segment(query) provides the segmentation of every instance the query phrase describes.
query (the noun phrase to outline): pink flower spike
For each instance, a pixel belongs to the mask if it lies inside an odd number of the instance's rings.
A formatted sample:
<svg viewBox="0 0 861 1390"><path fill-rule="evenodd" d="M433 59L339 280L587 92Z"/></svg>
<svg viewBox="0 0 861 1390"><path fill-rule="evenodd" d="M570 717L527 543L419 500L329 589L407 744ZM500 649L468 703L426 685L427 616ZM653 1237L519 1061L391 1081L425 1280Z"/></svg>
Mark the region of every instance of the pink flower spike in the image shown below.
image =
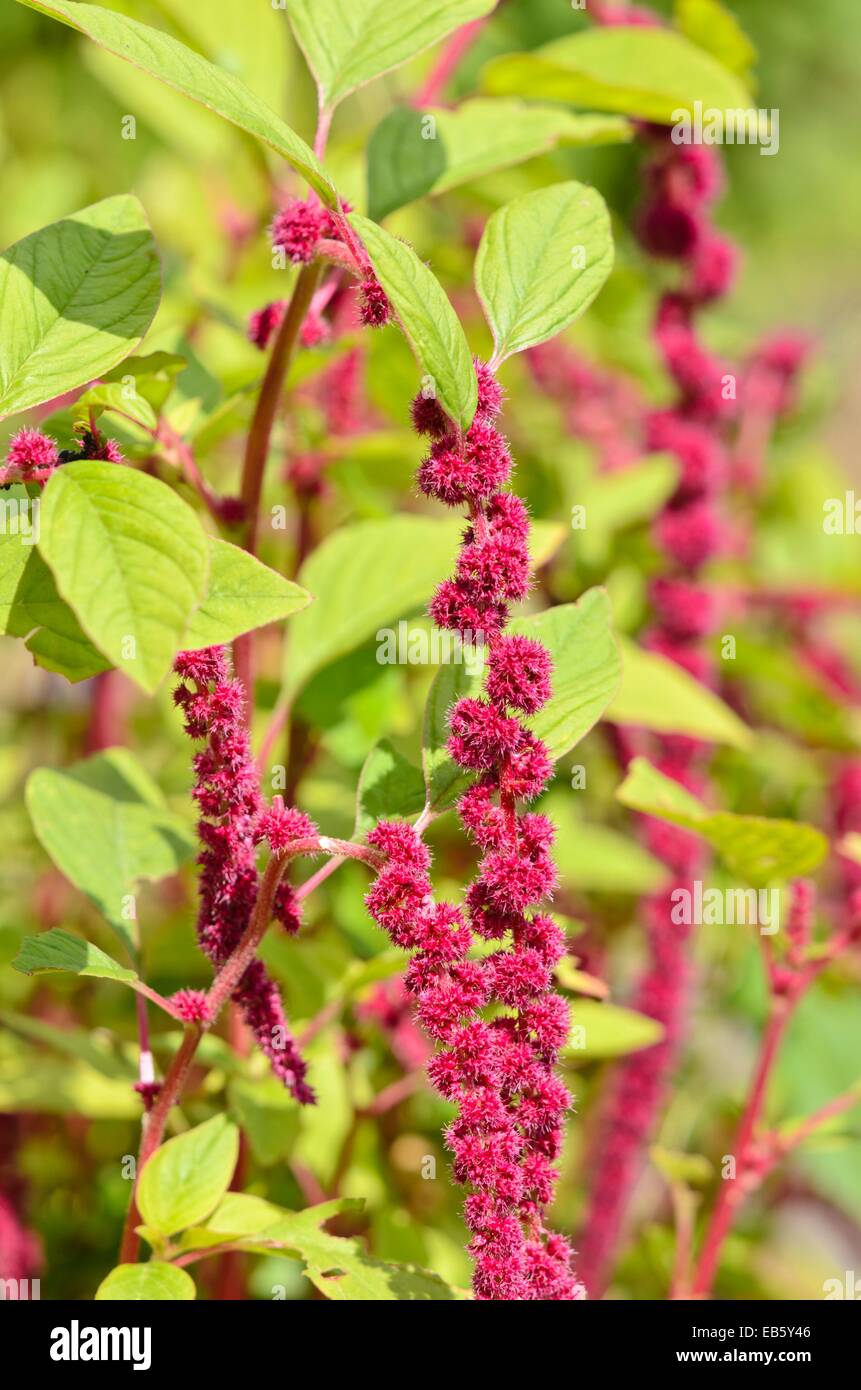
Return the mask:
<svg viewBox="0 0 861 1390"><path fill-rule="evenodd" d="M22 480L26 481L32 474L49 475L59 462L59 454L55 440L37 430L22 428L10 439L6 461L9 468L20 470Z"/></svg>

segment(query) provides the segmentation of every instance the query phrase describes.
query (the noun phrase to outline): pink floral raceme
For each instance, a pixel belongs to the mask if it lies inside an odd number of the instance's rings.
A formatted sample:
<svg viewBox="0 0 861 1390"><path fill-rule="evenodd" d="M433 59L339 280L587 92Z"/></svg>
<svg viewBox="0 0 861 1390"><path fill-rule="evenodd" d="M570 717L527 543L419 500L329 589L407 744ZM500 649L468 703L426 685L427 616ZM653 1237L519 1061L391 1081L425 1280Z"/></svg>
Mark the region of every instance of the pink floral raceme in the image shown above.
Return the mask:
<svg viewBox="0 0 861 1390"><path fill-rule="evenodd" d="M0 467L0 487L16 482L45 485L58 467L69 462L88 459L123 463L124 458L118 444L94 429L84 431L77 447L61 451L52 437L34 429L22 428L10 439L5 466Z"/></svg>
<svg viewBox="0 0 861 1390"><path fill-rule="evenodd" d="M501 407L501 392L489 368L477 362L478 408L470 429L461 438L435 404L419 397L413 405L413 423L434 441L418 475L422 490L452 506L466 504L470 517L454 578L442 583L430 608L437 623L469 637L481 632L488 647L484 694L460 700L451 711L449 753L476 778L458 802L462 824L484 856L466 898L466 914L452 904L434 902L429 872L430 855L419 834L406 823L381 823L368 838L388 859L366 899L371 914L399 946L413 953L405 981L425 1030L441 1045L427 1067L434 1086L459 1109L446 1134L455 1179L469 1190L464 1209L475 1263L474 1288L478 1300L574 1300L585 1294L571 1270L571 1247L545 1225L570 1096L553 1069L569 1029L567 1003L551 990L552 969L564 953L564 934L539 907L552 891L556 875L550 852L555 829L546 817L523 809L548 783L553 767L544 745L521 722L550 698L551 661L540 642L504 633L510 600L522 598L529 583L528 516L518 497L499 491L513 467L508 448L493 422ZM501 944L482 960L469 959L475 936Z"/></svg>
<svg viewBox="0 0 861 1390"><path fill-rule="evenodd" d="M679 287L662 295L656 316L655 341L678 391L673 407L647 413L644 430L647 447L672 454L680 468L677 488L655 521L653 536L667 568L651 584L654 622L643 643L707 683L714 683L713 665L702 642L717 629L721 611L716 595L700 581L700 570L725 549L728 535L718 505L730 479L724 427L735 410L734 378L699 340L697 320L700 310L729 289L736 267L735 249L713 229L710 209L722 186L721 163L712 148L674 145L667 127L645 127L649 155L644 172L645 195L636 225L640 241L650 254L677 262ZM590 1294L600 1295L610 1274L626 1215L627 1204L664 1099L680 1041L687 999L687 929L671 922L669 893L696 877L704 863L702 843L691 833L646 817L643 830L649 849L673 872L672 888L649 898L644 906L650 961L635 997L634 1007L662 1023L663 1042L628 1057L615 1072L604 1105L589 1166L594 1175L581 1241L580 1270ZM661 771L696 793L704 792L707 749L695 740L675 737L658 740L655 759Z"/></svg>
<svg viewBox="0 0 861 1390"><path fill-rule="evenodd" d="M199 809L198 832L201 842L197 936L202 949L218 968L237 947L249 923L259 889L255 847L265 838L276 853L292 840L316 834L314 824L301 812L278 805L264 807L242 717L244 695L240 683L232 678L223 647L179 653L173 667L180 680L173 698L184 714L186 734L206 745L194 757L195 786L192 792ZM232 996L276 1075L301 1103L312 1103L315 1095L305 1080L307 1068L288 1027L279 991L259 960L252 961ZM292 887L282 879L274 902L273 917L291 934L298 930L301 917ZM173 998L185 1019L205 1021L205 995L186 989Z"/></svg>

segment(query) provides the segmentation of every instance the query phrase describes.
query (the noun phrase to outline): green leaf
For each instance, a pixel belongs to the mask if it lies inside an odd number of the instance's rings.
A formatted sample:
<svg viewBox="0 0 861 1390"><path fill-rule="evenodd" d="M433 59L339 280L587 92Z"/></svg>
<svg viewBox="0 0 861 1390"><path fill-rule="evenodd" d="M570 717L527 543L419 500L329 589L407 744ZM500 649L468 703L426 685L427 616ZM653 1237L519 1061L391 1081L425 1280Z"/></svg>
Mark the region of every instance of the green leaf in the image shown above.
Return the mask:
<svg viewBox="0 0 861 1390"><path fill-rule="evenodd" d="M387 739L379 741L371 750L361 771L357 788L357 805L354 838L366 836L379 820L398 817L406 818L421 811L424 804L424 781L421 771L400 754Z"/></svg>
<svg viewBox="0 0 861 1390"><path fill-rule="evenodd" d="M121 1264L114 1268L101 1283L95 1295L96 1301L193 1301L196 1297L196 1288L193 1280L185 1270L163 1262L152 1261L142 1264Z"/></svg>
<svg viewBox="0 0 861 1390"><path fill-rule="evenodd" d="M330 110L354 90L407 61L460 26L490 13L497 0L426 0L418 7L414 0L292 0L287 9L293 31L319 87L321 106Z"/></svg>
<svg viewBox="0 0 861 1390"><path fill-rule="evenodd" d="M334 531L310 556L299 573L300 584L315 596L314 604L291 622L286 647L285 685L288 696L295 694L314 673L374 635L380 627L395 620L427 602L443 576L451 570L458 547L461 527L456 523L419 516L400 516L384 520L359 522Z"/></svg>
<svg viewBox="0 0 861 1390"><path fill-rule="evenodd" d="M609 987L604 981L577 968L571 956L563 956L556 966L554 972L555 981L563 989L579 995L585 995L598 999L605 999L609 993Z"/></svg>
<svg viewBox="0 0 861 1390"><path fill-rule="evenodd" d="M211 63L189 47L159 30L102 7L65 0L18 0L31 8L57 19L84 34L106 50L124 59L254 136L283 157L311 186L329 206L334 206L337 198L333 185L308 145L237 77Z"/></svg>
<svg viewBox="0 0 861 1390"><path fill-rule="evenodd" d="M556 786L541 800L540 810L552 819L557 828L554 856L563 881L576 891L641 894L658 891L668 878L667 867L646 851L637 841L615 829L582 818L578 800L582 793Z"/></svg>
<svg viewBox="0 0 861 1390"><path fill-rule="evenodd" d="M547 746L550 757L557 761L595 725L616 690L620 674L620 659L610 624L609 600L604 589L589 589L577 603L557 606L536 615L512 620L505 631L540 640L550 653L553 663L553 695L543 709L525 723ZM452 705L462 697L480 695L484 674L465 662L443 665L432 683L425 709L422 753L428 808L437 814L450 807L471 779L449 756L446 747L449 735L448 714Z"/></svg>
<svg viewBox="0 0 861 1390"><path fill-rule="evenodd" d="M148 694L153 692L169 669L193 610L204 597L209 567L209 544L195 512L164 483L126 467L100 462L78 462L65 466L50 479L42 502L40 551L52 571L60 594L70 604L87 635L106 656Z"/></svg>
<svg viewBox="0 0 861 1390"><path fill-rule="evenodd" d="M409 107L396 107L384 117L371 136L367 150L368 216L379 223L391 212L420 197L431 189L446 168L446 150L443 141L436 135L428 137L426 119L422 113Z"/></svg>
<svg viewBox="0 0 861 1390"><path fill-rule="evenodd" d="M254 1253L282 1249L302 1260L306 1276L331 1301L414 1301L463 1299L469 1296L445 1284L438 1276L415 1265L389 1263L370 1257L359 1240L331 1235L322 1228L334 1217L362 1210L362 1200L342 1199L326 1202L299 1212L291 1212L248 1194L228 1193L205 1227L186 1230L179 1248L201 1250L228 1241Z"/></svg>
<svg viewBox="0 0 861 1390"><path fill-rule="evenodd" d="M462 698L480 695L483 677L465 663L450 663L441 666L431 685L424 710L422 761L428 809L437 815L452 806L471 781L471 774L463 770L448 754L447 745L450 734L448 719L452 706Z"/></svg>
<svg viewBox="0 0 861 1390"><path fill-rule="evenodd" d="M352 212L350 220L364 244L376 274L395 310L424 377L429 379L439 404L461 429L466 430L472 422L477 400L477 383L469 346L458 318L437 279L411 248L368 219Z"/></svg>
<svg viewBox="0 0 861 1390"><path fill-rule="evenodd" d="M720 109L748 108L751 97L745 84L707 53L680 34L664 28L618 26L592 29L564 37L529 52L502 56L490 62L483 72L483 90L498 95L517 95L545 101L560 101L596 110L622 113L635 118L671 124L680 110L692 111L694 102Z"/></svg>
<svg viewBox="0 0 861 1390"><path fill-rule="evenodd" d="M140 1173L137 1188L137 1205L146 1225L166 1236L203 1222L213 1212L228 1188L235 1168L239 1150L239 1130L222 1115L217 1115L210 1120L166 1142L148 1160Z"/></svg>
<svg viewBox="0 0 861 1390"><path fill-rule="evenodd" d="M0 633L27 639L26 645L40 665L64 675L71 681L86 679L108 668L110 664L87 638L70 607L60 598L52 575L34 545L40 529L36 507L41 504L34 501L32 510L22 514L17 536L10 528L0 538ZM16 485L7 496L15 496L20 506L26 498L25 490Z"/></svg>
<svg viewBox="0 0 861 1390"><path fill-rule="evenodd" d="M589 565L603 564L610 552L613 537L626 528L654 517L676 488L679 470L671 456L656 454L640 463L635 463L617 471L596 471L577 493L577 502L584 507L585 526L576 533L577 557Z"/></svg>
<svg viewBox="0 0 861 1390"><path fill-rule="evenodd" d="M367 155L368 214L376 222L427 193L436 195L503 168L528 160L562 145L582 146L624 141L632 138L632 126L622 117L576 114L557 107L531 106L515 101L477 98L454 109L434 107L418 111L409 107L396 107L383 118L369 141Z"/></svg>
<svg viewBox="0 0 861 1390"><path fill-rule="evenodd" d="M661 1040L664 1034L662 1025L648 1016L620 1006L581 998L574 1001L571 1006L572 1031L562 1056L569 1061L619 1057L652 1046Z"/></svg>
<svg viewBox="0 0 861 1390"><path fill-rule="evenodd" d="M607 719L616 723L651 729L663 733L678 733L707 741L727 744L744 750L751 746L753 735L733 711L715 694L674 663L659 654L645 651L621 635L619 641L622 657L622 678L619 690L607 712Z"/></svg>
<svg viewBox="0 0 861 1390"><path fill-rule="evenodd" d="M613 244L608 210L601 196L593 189L574 181L533 191L501 207L487 222L475 262L475 285L493 334L496 360L503 361L510 356L558 335L586 310L606 280L613 265Z"/></svg>
<svg viewBox="0 0 861 1390"><path fill-rule="evenodd" d="M89 381L120 362L140 342L153 317L160 298L160 274L155 244L142 205L132 195L119 195L104 200L37 231L10 247L0 258L0 418L52 399Z"/></svg>
<svg viewBox="0 0 861 1390"><path fill-rule="evenodd" d="M122 383L112 382L95 386L83 393L75 404L73 415L75 421L88 421L91 417L96 418L106 410L126 419L146 430L154 431L158 424L156 413L146 398L130 391Z"/></svg>
<svg viewBox="0 0 861 1390"><path fill-rule="evenodd" d="M24 796L37 838L63 874L93 900L127 946L134 942L134 921L128 910L140 880L156 880L174 873L194 852L194 839L182 821L170 813L160 792L129 751L117 747L63 770L39 768L30 775Z"/></svg>
<svg viewBox="0 0 861 1390"><path fill-rule="evenodd" d="M208 0L203 8L197 0L158 0L158 9L169 16L179 32L191 40L202 53L221 68L237 76L275 111L280 109L296 65L289 42L285 41L284 9L279 3L238 5L232 0Z"/></svg>
<svg viewBox="0 0 861 1390"><path fill-rule="evenodd" d="M13 968L26 975L57 971L127 983L133 986L139 981L135 971L122 966L93 944L60 929L52 929L37 936L24 937L18 954L12 962Z"/></svg>
<svg viewBox="0 0 861 1390"><path fill-rule="evenodd" d="M301 1212L286 1213L263 1233L267 1241L275 1241L297 1254L305 1262L307 1278L331 1301L407 1301L452 1300L465 1297L433 1273L413 1265L394 1264L371 1258L359 1241L330 1235L322 1229L324 1223L345 1209L343 1202L328 1202Z"/></svg>
<svg viewBox="0 0 861 1390"><path fill-rule="evenodd" d="M291 616L306 607L313 600L310 594L235 545L210 537L210 566L208 587L201 605L193 614L182 639L182 649L190 650L217 645L225 645L241 634Z"/></svg>
<svg viewBox="0 0 861 1390"><path fill-rule="evenodd" d="M757 59L757 51L732 12L718 0L675 0L675 22L684 36L711 54L726 68L744 78Z"/></svg>
<svg viewBox="0 0 861 1390"><path fill-rule="evenodd" d="M159 414L173 387L175 377L187 367L187 361L180 356L161 351L148 354L131 356L110 371L101 374L101 381L78 397L73 409L73 419L86 422L93 411L97 416L104 411L110 411L148 431L155 431Z"/></svg>
<svg viewBox="0 0 861 1390"><path fill-rule="evenodd" d="M631 762L627 775L616 794L621 802L632 809L667 820L701 835L715 848L732 874L756 887L808 874L821 864L828 852L828 841L820 831L805 823L725 812L712 812L678 783L662 774L645 759L638 757Z"/></svg>
<svg viewBox="0 0 861 1390"><path fill-rule="evenodd" d="M621 664L615 636L612 631L609 599L604 589L592 588L575 603L560 605L533 616L514 619L505 631L539 640L550 653L553 664L551 700L534 716L524 722L546 745L554 762L576 745L597 722L608 706L619 684Z"/></svg>
<svg viewBox="0 0 861 1390"><path fill-rule="evenodd" d="M300 1127L300 1107L281 1082L272 1075L253 1078L242 1076L231 1078L228 1089L228 1100L231 1114L246 1136L255 1159L263 1165L285 1162L289 1157ZM234 1200L233 1194L229 1194L224 1203ZM212 1227L214 1218L210 1218L207 1224Z"/></svg>

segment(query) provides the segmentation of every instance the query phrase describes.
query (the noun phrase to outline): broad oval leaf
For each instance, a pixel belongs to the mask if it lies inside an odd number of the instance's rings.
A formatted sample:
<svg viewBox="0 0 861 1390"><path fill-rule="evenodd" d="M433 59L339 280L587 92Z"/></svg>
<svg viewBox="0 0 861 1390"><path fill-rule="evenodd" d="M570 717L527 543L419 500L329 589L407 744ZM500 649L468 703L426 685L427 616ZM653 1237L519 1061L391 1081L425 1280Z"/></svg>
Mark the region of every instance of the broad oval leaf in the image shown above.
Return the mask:
<svg viewBox="0 0 861 1390"><path fill-rule="evenodd" d="M602 197L593 189L574 181L531 192L503 206L487 221L475 263L476 288L493 333L497 362L558 335L586 310L608 277L613 263L613 245L609 215Z"/></svg>
<svg viewBox="0 0 861 1390"><path fill-rule="evenodd" d="M0 633L26 639L25 644L38 663L47 669L62 674L71 681L86 679L109 668L110 664L88 639L68 604L59 596L53 576L36 548L39 531L39 502L34 500L30 511L21 507L27 493L19 484L9 491L19 505L19 529L17 535L10 530L0 536Z"/></svg>
<svg viewBox="0 0 861 1390"><path fill-rule="evenodd" d="M524 161L559 146L579 147L627 142L633 138L633 128L627 120L615 115L574 113L558 107L525 104L515 100L474 98L455 108L432 108L438 136L446 149L445 170L433 185L432 193L437 194L489 173Z"/></svg>
<svg viewBox="0 0 861 1390"><path fill-rule="evenodd" d="M290 0L288 12L293 31L317 82L322 106L331 110L352 91L405 62L463 24L489 14L498 0L424 0L418 5L415 0Z"/></svg>
<svg viewBox="0 0 861 1390"><path fill-rule="evenodd" d="M415 200L432 189L445 170L447 157L445 144L437 132L429 139L424 114L410 107L396 107L385 116L371 136L367 150L368 215L374 222L380 222L393 211Z"/></svg>
<svg viewBox="0 0 861 1390"><path fill-rule="evenodd" d="M471 775L458 765L448 753L447 745L450 734L449 725L449 714L453 705L462 698L481 694L482 674L471 669L470 665L462 661L441 666L431 685L424 710L422 761L428 811L439 814L454 804L471 780Z"/></svg>
<svg viewBox="0 0 861 1390"><path fill-rule="evenodd" d="M552 759L557 760L579 742L604 713L619 684L621 665L616 639L612 631L609 599L604 589L596 588L587 591L576 603L560 605L533 616L514 619L505 631L520 634L539 640L550 652L553 664L551 699L536 715L526 722L535 735L544 741Z"/></svg>
<svg viewBox="0 0 861 1390"><path fill-rule="evenodd" d="M64 0L19 0L30 7L55 18L84 34L106 50L119 56L254 136L277 152L300 173L328 205L334 206L338 198L333 185L308 145L248 87L240 79L210 62L194 50L164 32L103 7Z"/></svg>
<svg viewBox="0 0 861 1390"><path fill-rule="evenodd" d="M314 603L291 622L285 654L285 690L288 698L297 692L313 673L370 638L381 625L405 615L430 598L437 583L450 571L459 544L460 528L455 524L427 517L403 516L386 520L361 522L334 531L308 558L299 575L302 586L314 594Z"/></svg>
<svg viewBox="0 0 861 1390"><path fill-rule="evenodd" d="M666 820L699 834L715 848L732 874L756 887L808 874L822 863L828 853L828 841L820 831L806 823L727 812L712 812L682 786L653 767L645 758L637 757L631 762L625 779L616 792L618 799L631 809Z"/></svg>
<svg viewBox="0 0 861 1390"><path fill-rule="evenodd" d="M167 1236L206 1221L228 1189L237 1161L239 1146L239 1130L222 1115L217 1115L210 1120L168 1141L155 1151L140 1173L136 1193L137 1205L146 1225L162 1235Z"/></svg>
<svg viewBox="0 0 861 1390"><path fill-rule="evenodd" d="M383 739L371 749L361 771L357 787L357 800L354 838L362 837L371 831L380 819L406 818L420 812L424 804L424 782L421 771L400 754L387 739Z"/></svg>
<svg viewBox="0 0 861 1390"><path fill-rule="evenodd" d="M159 790L128 749L114 748L65 769L37 768L29 777L25 791L26 805L38 840L65 877L93 900L126 945L133 949L133 922L125 909L140 880L156 880L174 873L193 854L195 842L186 825L170 812Z"/></svg>
<svg viewBox="0 0 861 1390"><path fill-rule="evenodd" d="M101 1283L95 1295L96 1301L193 1301L196 1297L196 1287L191 1277L185 1270L164 1262L152 1261L142 1264L122 1264L114 1268Z"/></svg>
<svg viewBox="0 0 861 1390"><path fill-rule="evenodd" d="M377 222L426 193L436 195L492 172L528 160L560 145L583 146L615 143L632 139L633 127L620 116L573 113L562 108L530 105L514 100L476 98L454 109L435 107L420 111L398 106L384 117L370 139L367 156L368 213Z"/></svg>
<svg viewBox="0 0 861 1390"><path fill-rule="evenodd" d="M621 724L647 728L663 733L676 733L746 749L751 746L753 734L729 706L682 668L659 654L645 651L627 638L619 637L622 656L622 677L620 687L607 713L608 720Z"/></svg>
<svg viewBox="0 0 861 1390"><path fill-rule="evenodd" d="M437 400L454 422L464 431L471 424L477 403L477 383L470 350L461 324L437 279L411 248L368 219L353 212L349 219L365 245L376 274L395 310L424 376L430 378Z"/></svg>
<svg viewBox="0 0 861 1390"><path fill-rule="evenodd" d="M617 1005L580 998L571 1004L571 1032L563 1056L566 1061L588 1060L619 1057L654 1045L663 1039L664 1029L660 1023L647 1015Z"/></svg>
<svg viewBox="0 0 861 1390"><path fill-rule="evenodd" d="M483 90L499 95L517 95L545 101L560 101L597 110L621 113L631 117L668 124L677 119L679 110L692 111L695 102L720 110L749 108L750 94L746 85L714 58L680 34L666 28L623 26L592 29L558 39L530 52L505 55L491 61L483 71Z"/></svg>
<svg viewBox="0 0 861 1390"><path fill-rule="evenodd" d="M215 645L225 645L238 636L261 626L287 618L307 607L313 596L237 546L223 540L210 537L210 570L206 594L198 609L194 612L182 640L183 649L192 650Z"/></svg>
<svg viewBox="0 0 861 1390"><path fill-rule="evenodd" d="M136 972L121 965L93 944L68 932L55 928L36 936L25 937L11 966L19 972L28 975L53 972L70 973L90 977L106 979L134 986L138 979Z"/></svg>
<svg viewBox="0 0 861 1390"><path fill-rule="evenodd" d="M666 867L628 834L586 818L580 808L582 792L567 788L561 779L540 802L540 810L555 823L554 857L562 879L572 890L614 893L641 894L658 891L668 880L669 873Z"/></svg>
<svg viewBox="0 0 861 1390"><path fill-rule="evenodd" d="M77 462L60 469L49 482L42 501L40 551L52 571L60 595L69 603L85 632L110 661L145 691L152 694L169 669L191 614L204 597L209 568L208 540L194 511L164 483L126 467L104 462Z"/></svg>
<svg viewBox="0 0 861 1390"><path fill-rule="evenodd" d="M0 418L52 399L101 375L131 353L141 340L156 311L160 296L160 269L154 240L141 203L132 195L119 195L102 201L36 231L6 250L0 258Z"/></svg>
<svg viewBox="0 0 861 1390"><path fill-rule="evenodd" d="M718 0L676 0L675 15L679 29L690 40L713 55L723 66L743 77L757 60L757 51L732 12Z"/></svg>

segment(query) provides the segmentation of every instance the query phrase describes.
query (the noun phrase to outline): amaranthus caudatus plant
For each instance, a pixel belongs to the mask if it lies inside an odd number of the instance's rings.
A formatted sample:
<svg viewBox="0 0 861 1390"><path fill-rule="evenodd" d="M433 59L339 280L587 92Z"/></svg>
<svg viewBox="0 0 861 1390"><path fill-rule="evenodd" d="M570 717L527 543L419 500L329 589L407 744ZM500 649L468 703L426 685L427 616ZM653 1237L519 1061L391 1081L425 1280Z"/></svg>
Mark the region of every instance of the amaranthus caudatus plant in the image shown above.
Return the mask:
<svg viewBox="0 0 861 1390"><path fill-rule="evenodd" d="M16 679L37 693L19 716L37 749L14 763L10 790L29 814L21 839L29 914L2 997L11 1077L0 1074L0 1163L18 1171L0 1200L0 1277L56 1289L92 1222L107 1234L71 1289L80 1298L570 1301L643 1291L618 1262L639 1237L632 1198L650 1157L659 1176L649 1215L666 1242L645 1291L660 1298L704 1298L718 1290L765 1192L855 1105L854 1075L772 1102L781 1062L823 989L847 993L859 931L857 779L850 728L857 689L837 622L848 606L825 594L833 629L817 631L811 594L786 593L757 567L756 524L781 516L769 459L796 407L801 340L770 339L737 368L709 345L709 323L731 292L737 256L718 228L719 155L674 139L677 107L749 105L742 65L640 9L595 4L551 35L520 0L374 3L301 0L203 19L167 6L159 28L99 6L38 0L34 34L53 16L75 31L70 52L121 98L122 158L103 161L91 204L28 232L0 260L0 416L10 420L1 472L0 607ZM820 739L763 712L755 668L725 678L717 642L778 615L786 654L799 653L838 711ZM737 1117L715 1084L679 1118L678 1069L698 1066L700 996L719 1020L758 950L767 998L748 1005L750 1092ZM41 1114L71 1166L86 1162L101 1195L78 1225L51 1217ZM634 281L652 372L624 374L597 351ZM776 782L758 774L779 734L786 771ZM607 157L582 178L578 147L607 146ZM314 116L285 54L317 87ZM735 1163L719 1180L710 1166L729 1146ZM706 1190L695 1220L692 1172ZM716 984L698 978L704 949Z"/></svg>

